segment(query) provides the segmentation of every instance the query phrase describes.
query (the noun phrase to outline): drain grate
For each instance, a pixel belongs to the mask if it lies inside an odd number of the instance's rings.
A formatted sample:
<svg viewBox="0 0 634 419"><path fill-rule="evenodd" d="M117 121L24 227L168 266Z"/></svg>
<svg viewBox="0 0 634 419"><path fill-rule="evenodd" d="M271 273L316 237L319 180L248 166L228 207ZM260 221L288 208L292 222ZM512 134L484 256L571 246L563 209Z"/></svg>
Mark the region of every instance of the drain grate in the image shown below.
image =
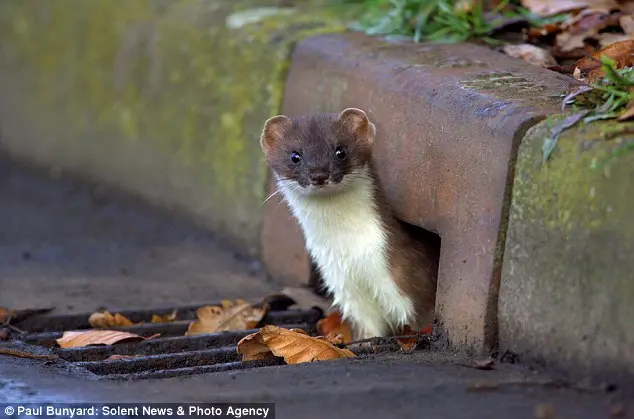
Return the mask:
<svg viewBox="0 0 634 419"><path fill-rule="evenodd" d="M14 326L29 332L19 335L12 334L17 340L39 352L43 349L47 349L64 361L76 367L84 369L102 378L115 379L128 379L161 378L284 364L282 359L242 362L236 351L239 340L265 325L275 325L286 328L298 328L315 335L317 321L323 316L323 312L317 308L306 310L288 309L268 312L255 330L233 331L191 336L184 336L190 321L195 319L197 309L203 305L132 311L117 311L133 322L149 322L127 327L115 327L110 329L130 332L145 337L160 333L160 337L149 340L112 345L62 349L57 346L56 341L66 330L81 330L92 329L88 323L89 313L66 315L45 315L28 318ZM178 314L178 321L167 323L149 323L153 314L164 315L172 313L175 309ZM135 358L107 359L113 355L131 355Z"/></svg>
<svg viewBox="0 0 634 419"><path fill-rule="evenodd" d="M252 361L242 362L236 350L240 339L266 325L275 325L286 328L298 328L316 336L316 324L323 316L323 311L317 308L305 310L294 309L270 310L254 330L223 332L191 336L184 336L190 321L196 319L196 310L202 305L134 311L117 311L133 322L149 322L127 327L116 327L111 329L130 332L145 337L160 333L160 337L149 340L111 345L63 349L58 347L55 340L61 337L64 331L92 329L87 321L91 313L67 315L44 315L28 318L14 325L27 332L13 337L20 343L38 353L47 350L56 355L65 363L92 373L103 379L131 380L173 377L285 364L281 358L262 361ZM395 344L352 349L359 355L399 350ZM153 314L164 315L172 313L175 309L178 314L178 321L167 323L149 323ZM107 359L114 355L130 355L134 358Z"/></svg>

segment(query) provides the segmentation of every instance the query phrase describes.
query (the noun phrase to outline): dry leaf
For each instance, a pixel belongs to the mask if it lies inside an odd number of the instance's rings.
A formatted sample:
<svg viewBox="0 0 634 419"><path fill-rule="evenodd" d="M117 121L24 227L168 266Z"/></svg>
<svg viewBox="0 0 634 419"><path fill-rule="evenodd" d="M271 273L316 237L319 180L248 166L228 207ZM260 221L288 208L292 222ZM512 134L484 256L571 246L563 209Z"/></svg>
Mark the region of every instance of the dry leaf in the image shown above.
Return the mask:
<svg viewBox="0 0 634 419"><path fill-rule="evenodd" d="M162 315L153 314L152 317L151 323L167 323L175 321L177 318L177 310L174 310L172 313L161 316Z"/></svg>
<svg viewBox="0 0 634 419"><path fill-rule="evenodd" d="M622 14L613 14L599 10L589 9L583 11L572 19L561 26L561 33L557 33L555 50L558 56L566 54L582 56L586 53L595 51L591 44L598 42L605 45L619 40L625 35L606 32L600 32L610 27L620 27L619 20Z"/></svg>
<svg viewBox="0 0 634 419"><path fill-rule="evenodd" d="M16 323L34 315L47 313L55 309L53 308L31 309L11 309L0 307L0 325L10 323Z"/></svg>
<svg viewBox="0 0 634 419"><path fill-rule="evenodd" d="M2 307L0 307L0 324L3 324L8 322L12 316L13 311L9 309Z"/></svg>
<svg viewBox="0 0 634 419"><path fill-rule="evenodd" d="M634 17L631 15L628 14L620 16L619 20L619 24L625 33L630 35L634 35Z"/></svg>
<svg viewBox="0 0 634 419"><path fill-rule="evenodd" d="M96 312L90 315L88 321L91 327L101 329L116 327L127 327L135 325L134 323L124 316L116 312L113 316L108 310L103 312Z"/></svg>
<svg viewBox="0 0 634 419"><path fill-rule="evenodd" d="M414 348L418 341L418 336L407 338L402 338L396 339L397 343L401 348L404 351L408 352ZM403 329L402 336L415 335L419 335L412 330L410 326L406 325Z"/></svg>
<svg viewBox="0 0 634 419"><path fill-rule="evenodd" d="M521 2L524 7L536 14L542 16L550 16L567 12L576 11L588 8L590 9L604 11L608 12L612 9L619 9L619 4L614 0L522 0Z"/></svg>
<svg viewBox="0 0 634 419"><path fill-rule="evenodd" d="M266 306L260 307L254 306L243 300L238 299L235 303L228 300L222 300L222 306L206 306L202 307L197 310L197 319L191 322L186 333L187 336L225 331L238 330L247 330L255 328L266 314L267 310Z"/></svg>
<svg viewBox="0 0 634 419"><path fill-rule="evenodd" d="M347 349L341 349L336 347L323 337L316 338L310 336L303 331L292 330L284 329L276 326L268 325L260 329L258 333L261 337L261 342L269 348L273 355L284 358L286 364L295 364L308 362L330 360L342 358L351 358L356 356L353 352ZM252 356L247 352L243 342L241 350L244 356ZM261 352L263 348L256 346L255 349ZM257 342L255 337L249 341Z"/></svg>
<svg viewBox="0 0 634 419"><path fill-rule="evenodd" d="M85 331L68 331L64 332L62 337L56 340L59 346L63 348L82 347L96 345L111 345L117 343L129 342L153 339L154 338L160 336L160 334L156 334L146 338L135 334L121 331L111 330L87 330Z"/></svg>
<svg viewBox="0 0 634 419"><path fill-rule="evenodd" d="M337 340L336 344L352 342L352 334L350 325L342 319L341 313L336 310L329 312L326 317L318 321L317 326L317 331L321 336L325 336L328 340L335 339ZM342 342L337 341L343 338ZM341 336L337 338L340 334Z"/></svg>
<svg viewBox="0 0 634 419"><path fill-rule="evenodd" d="M517 45L507 45L502 48L504 53L514 58L519 58L532 65L538 66L546 68L556 66L557 62L553 56L546 50L530 44L521 44Z"/></svg>
<svg viewBox="0 0 634 419"><path fill-rule="evenodd" d="M237 353L242 355L242 361L246 361L270 359L275 357L267 345L265 343L259 331L248 335L240 340L237 345Z"/></svg>
<svg viewBox="0 0 634 419"><path fill-rule="evenodd" d="M634 65L634 39L615 43L592 54L592 57L585 57L577 61L575 65L580 69L581 77L584 77L588 83L593 83L604 76L601 66L600 58L604 56L608 57L616 61L616 68L619 69Z"/></svg>

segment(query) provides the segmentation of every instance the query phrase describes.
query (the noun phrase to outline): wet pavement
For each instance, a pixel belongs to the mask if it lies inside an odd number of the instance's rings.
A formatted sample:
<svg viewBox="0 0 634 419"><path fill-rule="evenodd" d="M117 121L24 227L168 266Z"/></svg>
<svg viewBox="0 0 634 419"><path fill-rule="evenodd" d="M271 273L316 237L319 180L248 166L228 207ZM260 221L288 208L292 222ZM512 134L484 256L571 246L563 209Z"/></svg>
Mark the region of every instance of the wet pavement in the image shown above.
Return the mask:
<svg viewBox="0 0 634 419"><path fill-rule="evenodd" d="M204 303L225 298L258 298L277 287L267 281L258 262L247 261L230 250L210 234L185 221L152 209L140 203L97 185L82 185L71 179L53 180L45 173L25 167L0 156L0 290L0 306L16 308L56 307L55 313L91 311L103 307L118 309Z"/></svg>
<svg viewBox="0 0 634 419"><path fill-rule="evenodd" d="M558 380L517 364L496 364L491 371L472 368L472 360L463 355L422 350L413 354L398 353L367 356L354 359L290 366L278 366L159 379L124 381L105 380L76 370L63 363L0 356L0 402L24 403L29 402L276 402L276 418L435 418L439 419L500 418L595 418L634 417L632 398L617 388L593 387ZM257 264L240 258L219 240L184 221L150 208L136 201L66 179L54 180L39 172L0 158L0 305L14 308L55 307L58 313L91 311L101 307L112 309L145 309L152 307L204 303L222 298L259 298L280 287L267 280Z"/></svg>

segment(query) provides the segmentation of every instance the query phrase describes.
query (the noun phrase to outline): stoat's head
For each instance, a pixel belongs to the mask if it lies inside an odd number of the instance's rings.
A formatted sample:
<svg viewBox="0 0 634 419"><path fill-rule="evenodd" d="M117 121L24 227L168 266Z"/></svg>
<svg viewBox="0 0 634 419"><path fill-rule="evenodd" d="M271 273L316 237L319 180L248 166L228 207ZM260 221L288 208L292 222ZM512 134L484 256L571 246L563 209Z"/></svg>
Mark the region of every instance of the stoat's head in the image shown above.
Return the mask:
<svg viewBox="0 0 634 419"><path fill-rule="evenodd" d="M358 181L368 180L368 165L371 159L372 147L376 129L363 110L353 108L348 108L338 114L317 115L292 118L282 115L272 117L265 122L260 142L269 166L276 175L280 186L287 190L307 195L328 195L344 191Z"/></svg>

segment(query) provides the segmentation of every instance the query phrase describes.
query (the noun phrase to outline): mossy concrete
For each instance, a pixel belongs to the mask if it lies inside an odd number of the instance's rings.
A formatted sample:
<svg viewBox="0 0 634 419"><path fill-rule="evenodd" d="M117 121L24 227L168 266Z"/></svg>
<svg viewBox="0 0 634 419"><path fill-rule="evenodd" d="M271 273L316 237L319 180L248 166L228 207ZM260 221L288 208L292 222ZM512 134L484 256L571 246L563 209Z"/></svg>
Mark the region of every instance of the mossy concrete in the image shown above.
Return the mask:
<svg viewBox="0 0 634 419"><path fill-rule="evenodd" d="M634 152L624 151L633 145L634 125L611 122L597 122L587 125L581 124L563 133L550 159L542 164L542 147L557 119L547 119L530 130L519 148L510 213L499 300L500 345L502 350L509 349L528 359L539 360L582 374L634 374L634 240L634 194Z"/></svg>
<svg viewBox="0 0 634 419"><path fill-rule="evenodd" d="M131 191L154 203L185 212L252 255L259 253L260 205L265 196L267 171L257 140L264 120L280 111L286 71L294 42L310 35L344 30L341 22L326 7L311 8L312 1L302 2L302 10L276 7L277 1L237 0L233 1L157 0L4 0L0 6L0 36L3 42L0 58L0 107L1 145L15 156L59 170L70 171Z"/></svg>

